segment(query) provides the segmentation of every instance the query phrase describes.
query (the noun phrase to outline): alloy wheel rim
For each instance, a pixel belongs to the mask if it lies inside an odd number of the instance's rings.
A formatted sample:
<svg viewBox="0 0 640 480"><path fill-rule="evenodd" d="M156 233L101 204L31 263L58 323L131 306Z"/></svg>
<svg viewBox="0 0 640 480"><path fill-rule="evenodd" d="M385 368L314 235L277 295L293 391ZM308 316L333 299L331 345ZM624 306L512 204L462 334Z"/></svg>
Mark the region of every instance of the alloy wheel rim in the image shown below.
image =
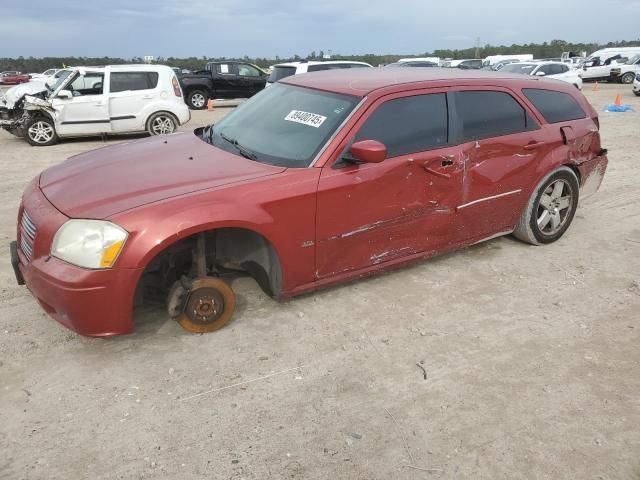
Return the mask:
<svg viewBox="0 0 640 480"><path fill-rule="evenodd" d="M47 123L42 121L38 121L33 124L28 130L30 138L35 142L40 143L46 143L53 138L53 129L51 125Z"/></svg>
<svg viewBox="0 0 640 480"><path fill-rule="evenodd" d="M573 208L573 191L571 185L566 180L558 179L550 184L545 190L539 200L537 211L537 226L541 233L548 236L554 235L562 229L566 223Z"/></svg>
<svg viewBox="0 0 640 480"><path fill-rule="evenodd" d="M155 118L152 125L152 129L155 135L159 135L170 134L174 132L175 126L171 118L164 116L160 116Z"/></svg>
<svg viewBox="0 0 640 480"><path fill-rule="evenodd" d="M201 94L193 94L191 98L192 103L195 107L199 108L205 105L205 99L203 95Z"/></svg>

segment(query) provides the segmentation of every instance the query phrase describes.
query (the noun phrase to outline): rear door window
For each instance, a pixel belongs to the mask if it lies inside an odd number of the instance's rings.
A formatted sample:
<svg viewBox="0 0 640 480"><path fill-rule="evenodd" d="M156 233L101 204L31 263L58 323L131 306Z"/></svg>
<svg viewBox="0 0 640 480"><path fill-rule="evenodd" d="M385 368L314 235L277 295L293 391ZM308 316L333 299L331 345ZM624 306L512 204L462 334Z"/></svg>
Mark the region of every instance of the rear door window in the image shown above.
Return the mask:
<svg viewBox="0 0 640 480"><path fill-rule="evenodd" d="M110 92L113 93L125 91L147 90L156 88L158 81L158 72L112 72L110 78Z"/></svg>
<svg viewBox="0 0 640 480"><path fill-rule="evenodd" d="M496 91L462 91L454 93L456 111L463 142L512 134L536 129L539 127L523 107L508 93Z"/></svg>
<svg viewBox="0 0 640 480"><path fill-rule="evenodd" d="M379 106L368 119L357 134L355 140L376 140L384 144L387 148L387 154L389 158L402 155L444 147L448 144L448 119L446 95L441 93L398 98L388 101Z"/></svg>
<svg viewBox="0 0 640 480"><path fill-rule="evenodd" d="M539 89L522 89L523 93L541 114L548 123L556 123L585 118L587 115L574 98L570 95L566 93L549 90Z"/></svg>
<svg viewBox="0 0 640 480"><path fill-rule="evenodd" d="M281 79L294 75L296 71L296 67L292 66L277 66L273 68L273 69L268 79L268 82L272 83L276 82Z"/></svg>

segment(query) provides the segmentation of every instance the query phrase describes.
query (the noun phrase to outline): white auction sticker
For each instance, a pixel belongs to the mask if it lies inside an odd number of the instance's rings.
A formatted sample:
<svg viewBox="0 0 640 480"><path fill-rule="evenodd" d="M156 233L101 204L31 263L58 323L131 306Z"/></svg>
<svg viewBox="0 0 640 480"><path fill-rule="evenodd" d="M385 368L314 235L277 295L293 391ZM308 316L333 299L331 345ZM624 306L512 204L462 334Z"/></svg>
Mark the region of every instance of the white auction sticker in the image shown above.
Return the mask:
<svg viewBox="0 0 640 480"><path fill-rule="evenodd" d="M317 114L301 111L296 110L292 110L285 118L285 120L303 124L307 125L312 127L319 128L328 117Z"/></svg>

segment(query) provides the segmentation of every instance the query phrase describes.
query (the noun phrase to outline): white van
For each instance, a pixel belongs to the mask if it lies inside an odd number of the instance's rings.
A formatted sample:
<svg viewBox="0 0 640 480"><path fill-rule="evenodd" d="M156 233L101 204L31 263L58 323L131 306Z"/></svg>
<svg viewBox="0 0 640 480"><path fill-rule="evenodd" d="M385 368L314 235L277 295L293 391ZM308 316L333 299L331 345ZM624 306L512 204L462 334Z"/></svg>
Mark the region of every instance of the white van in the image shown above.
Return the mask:
<svg viewBox="0 0 640 480"><path fill-rule="evenodd" d="M53 85L37 83L28 91L24 90L28 83L20 89L10 89L0 101L0 126L17 136L23 136L32 146L44 146L54 144L58 138L124 133L147 132L151 135L169 134L190 120L190 112L184 101L181 88L174 72L170 67L158 65L117 65L102 67L81 67L65 70Z"/></svg>
<svg viewBox="0 0 640 480"><path fill-rule="evenodd" d="M632 58L640 54L640 46L636 47L625 47L607 48L599 50L593 53L586 59L582 65L582 76L583 80L589 80L593 81L600 80L618 80L618 75L612 76L612 69L616 69L619 74L621 65L625 64Z"/></svg>

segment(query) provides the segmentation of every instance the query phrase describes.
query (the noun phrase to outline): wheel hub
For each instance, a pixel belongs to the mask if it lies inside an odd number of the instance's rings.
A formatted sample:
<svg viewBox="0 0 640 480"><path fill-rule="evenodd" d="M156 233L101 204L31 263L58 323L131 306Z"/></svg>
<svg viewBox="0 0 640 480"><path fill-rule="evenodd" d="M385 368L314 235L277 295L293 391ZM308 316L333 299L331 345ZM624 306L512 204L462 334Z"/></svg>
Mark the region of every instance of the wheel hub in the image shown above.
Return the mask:
<svg viewBox="0 0 640 480"><path fill-rule="evenodd" d="M216 290L212 288L201 288L192 292L188 300L185 308L185 312L192 322L200 324L205 324L213 322L219 317L224 310L224 300L221 294Z"/></svg>

